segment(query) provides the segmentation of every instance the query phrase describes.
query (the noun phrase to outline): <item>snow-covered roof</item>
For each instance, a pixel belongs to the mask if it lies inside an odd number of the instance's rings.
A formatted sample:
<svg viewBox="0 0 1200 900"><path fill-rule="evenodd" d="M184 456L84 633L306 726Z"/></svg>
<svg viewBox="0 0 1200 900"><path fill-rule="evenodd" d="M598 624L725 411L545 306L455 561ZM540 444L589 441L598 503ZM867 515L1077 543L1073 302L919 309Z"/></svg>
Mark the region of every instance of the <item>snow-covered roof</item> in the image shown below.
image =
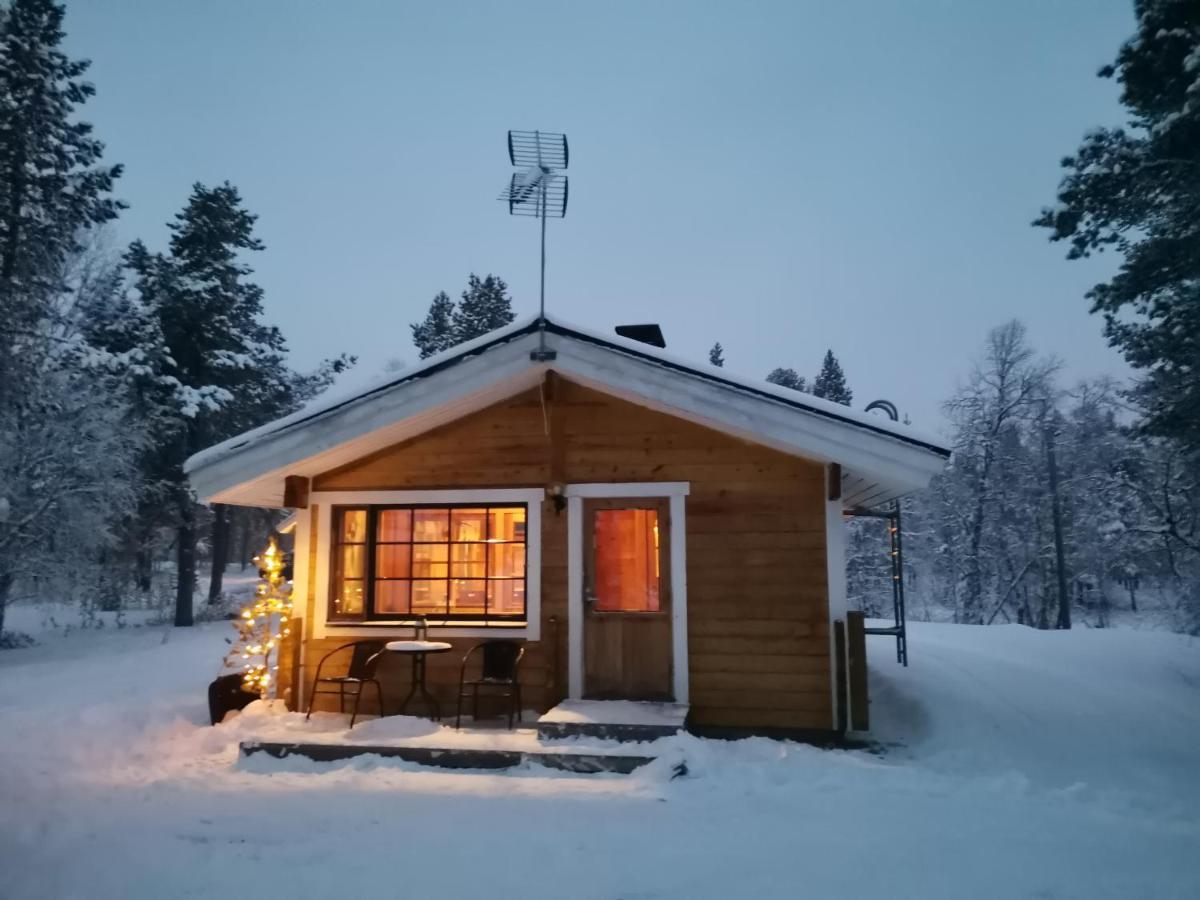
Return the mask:
<svg viewBox="0 0 1200 900"><path fill-rule="evenodd" d="M281 506L286 475L314 476L489 406L539 384L549 370L589 387L783 451L843 466L843 492L848 505L876 504L924 486L951 453L944 443L902 424L757 379L735 376L720 368L686 361L647 344L550 319L530 317L431 357L410 368L387 374L354 390L329 392L295 413L222 442L191 457L184 466L197 493L208 501L257 506ZM542 339L555 358L541 362L529 356Z"/></svg>

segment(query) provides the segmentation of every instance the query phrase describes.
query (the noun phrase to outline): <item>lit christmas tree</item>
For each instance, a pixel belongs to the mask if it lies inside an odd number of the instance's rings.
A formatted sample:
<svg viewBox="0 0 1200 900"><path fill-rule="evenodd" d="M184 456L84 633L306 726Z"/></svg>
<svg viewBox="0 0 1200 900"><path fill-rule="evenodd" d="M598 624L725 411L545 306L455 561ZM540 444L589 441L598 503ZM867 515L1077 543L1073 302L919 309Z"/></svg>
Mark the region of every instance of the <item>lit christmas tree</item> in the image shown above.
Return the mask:
<svg viewBox="0 0 1200 900"><path fill-rule="evenodd" d="M292 583L284 577L285 561L273 537L268 547L256 560L260 573L260 580L253 603L244 608L234 624L238 631L238 638L226 659L226 666L232 668L241 667L243 672L243 690L258 694L263 699L275 698L277 663L272 664L272 658L282 639L290 634L290 620L292 608Z"/></svg>

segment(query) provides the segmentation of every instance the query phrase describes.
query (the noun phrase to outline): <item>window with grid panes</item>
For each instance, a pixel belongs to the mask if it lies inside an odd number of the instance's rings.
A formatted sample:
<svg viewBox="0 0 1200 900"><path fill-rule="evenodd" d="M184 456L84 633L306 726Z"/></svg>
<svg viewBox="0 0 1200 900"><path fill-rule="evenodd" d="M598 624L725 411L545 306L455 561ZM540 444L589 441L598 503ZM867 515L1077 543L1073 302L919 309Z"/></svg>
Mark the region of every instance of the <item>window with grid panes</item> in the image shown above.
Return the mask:
<svg viewBox="0 0 1200 900"><path fill-rule="evenodd" d="M486 505L334 507L332 530L333 537L329 621L399 621L421 616L431 621L523 622L526 615L526 508L524 504Z"/></svg>

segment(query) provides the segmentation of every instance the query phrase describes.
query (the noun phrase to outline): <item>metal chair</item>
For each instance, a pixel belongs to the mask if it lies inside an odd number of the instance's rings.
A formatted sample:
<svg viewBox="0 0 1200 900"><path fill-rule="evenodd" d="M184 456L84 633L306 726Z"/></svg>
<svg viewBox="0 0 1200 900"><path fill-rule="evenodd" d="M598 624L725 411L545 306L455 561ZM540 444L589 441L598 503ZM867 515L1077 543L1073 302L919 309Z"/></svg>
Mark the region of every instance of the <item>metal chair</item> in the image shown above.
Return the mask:
<svg viewBox="0 0 1200 900"><path fill-rule="evenodd" d="M521 690L518 678L519 665L526 648L519 642L503 640L489 640L475 645L465 654L461 667L455 728L460 728L463 699L470 693L473 700L472 713L473 719L478 719L478 702L480 688L492 689L499 688L499 692L492 695L509 699L508 720L508 729L513 727L515 713L516 721L521 721ZM470 681L466 680L467 665L476 651L481 651L482 663L480 676Z"/></svg>
<svg viewBox="0 0 1200 900"><path fill-rule="evenodd" d="M380 716L384 715L384 703L381 685L376 676L376 671L385 649L385 642L369 640L347 643L332 650L323 656L318 664L312 687L306 721L311 717L316 694L339 694L339 710L343 715L347 688L353 686L354 703L350 725L352 729L356 720L363 691L367 684L373 684L377 695ZM321 676L322 667L328 659L340 652L352 648L353 650L347 674L340 676ZM336 684L339 690L319 690L320 684Z"/></svg>

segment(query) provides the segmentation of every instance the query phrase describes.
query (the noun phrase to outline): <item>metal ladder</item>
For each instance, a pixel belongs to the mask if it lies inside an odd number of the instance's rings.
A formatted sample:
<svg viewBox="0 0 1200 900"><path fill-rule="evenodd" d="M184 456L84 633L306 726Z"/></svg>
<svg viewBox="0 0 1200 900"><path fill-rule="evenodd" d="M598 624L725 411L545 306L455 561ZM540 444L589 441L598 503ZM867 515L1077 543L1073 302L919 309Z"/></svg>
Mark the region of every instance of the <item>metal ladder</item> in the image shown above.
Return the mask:
<svg viewBox="0 0 1200 900"><path fill-rule="evenodd" d="M865 627L864 633L870 635L895 636L897 660L903 667L908 665L905 600L903 573L903 551L901 509L901 502L897 500L882 509L851 509L846 515L882 519L886 521L889 537L889 554L893 601L893 626Z"/></svg>

